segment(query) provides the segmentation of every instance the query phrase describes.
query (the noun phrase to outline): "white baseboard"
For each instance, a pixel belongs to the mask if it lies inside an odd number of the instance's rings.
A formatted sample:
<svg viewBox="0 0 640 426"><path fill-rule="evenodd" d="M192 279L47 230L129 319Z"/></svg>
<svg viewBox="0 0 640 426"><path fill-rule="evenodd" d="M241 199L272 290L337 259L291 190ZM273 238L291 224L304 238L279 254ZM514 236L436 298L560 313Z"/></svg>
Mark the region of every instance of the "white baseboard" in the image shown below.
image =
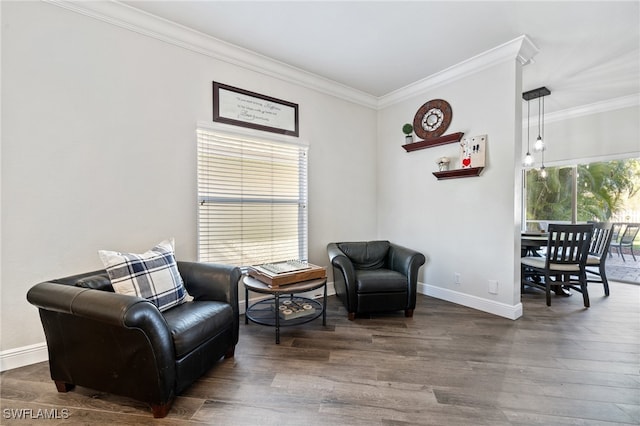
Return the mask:
<svg viewBox="0 0 640 426"><path fill-rule="evenodd" d="M494 301L463 293L458 292L448 289L421 283L418 283L417 291L422 294L454 303L513 320L515 320L522 316L523 312L523 308L521 302L514 306Z"/></svg>
<svg viewBox="0 0 640 426"><path fill-rule="evenodd" d="M4 371L48 360L48 352L46 342L35 344L14 349L11 349L0 352L0 371Z"/></svg>

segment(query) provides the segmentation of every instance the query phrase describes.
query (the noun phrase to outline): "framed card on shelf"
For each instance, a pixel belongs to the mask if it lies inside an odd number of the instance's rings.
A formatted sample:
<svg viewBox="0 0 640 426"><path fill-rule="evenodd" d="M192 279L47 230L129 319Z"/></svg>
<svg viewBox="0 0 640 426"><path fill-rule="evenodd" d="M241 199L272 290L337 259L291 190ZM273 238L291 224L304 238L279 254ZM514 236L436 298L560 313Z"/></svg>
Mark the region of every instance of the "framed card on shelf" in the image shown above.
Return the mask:
<svg viewBox="0 0 640 426"><path fill-rule="evenodd" d="M486 143L487 135L481 135L463 139L460 143L461 149L460 159L461 158L460 168L463 169L483 167L485 166Z"/></svg>

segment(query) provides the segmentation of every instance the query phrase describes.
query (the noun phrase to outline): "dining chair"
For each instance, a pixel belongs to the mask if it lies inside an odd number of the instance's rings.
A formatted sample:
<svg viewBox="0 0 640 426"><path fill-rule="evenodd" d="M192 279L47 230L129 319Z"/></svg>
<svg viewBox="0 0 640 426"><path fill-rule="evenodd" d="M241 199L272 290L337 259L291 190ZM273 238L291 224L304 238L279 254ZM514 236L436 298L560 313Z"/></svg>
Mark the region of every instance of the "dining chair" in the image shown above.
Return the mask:
<svg viewBox="0 0 640 426"><path fill-rule="evenodd" d="M604 288L604 292L607 297L610 294L605 266L607 256L613 235L613 225L610 223L599 222L594 224L594 229L591 243L586 263L587 283L602 283ZM599 276L600 279L591 278L594 275Z"/></svg>
<svg viewBox="0 0 640 426"><path fill-rule="evenodd" d="M633 248L634 241L637 235L640 230L640 224L636 223L628 223L619 241L618 241L610 246L616 249L624 262L626 262L622 248L629 247L634 261L637 261L634 253Z"/></svg>
<svg viewBox="0 0 640 426"><path fill-rule="evenodd" d="M611 249L611 245L616 245L619 240L621 233L624 231L625 225L624 223L616 222L612 224L612 241L610 247L609 253L609 257L612 257Z"/></svg>
<svg viewBox="0 0 640 426"><path fill-rule="evenodd" d="M525 285L541 288L545 290L547 307L551 305L551 286L557 286L567 287L582 293L585 307L589 307L590 303L587 289L586 262L592 238L594 224L549 224L546 253L544 257L527 256L521 259L521 283L523 290ZM540 278L538 283L536 278Z"/></svg>

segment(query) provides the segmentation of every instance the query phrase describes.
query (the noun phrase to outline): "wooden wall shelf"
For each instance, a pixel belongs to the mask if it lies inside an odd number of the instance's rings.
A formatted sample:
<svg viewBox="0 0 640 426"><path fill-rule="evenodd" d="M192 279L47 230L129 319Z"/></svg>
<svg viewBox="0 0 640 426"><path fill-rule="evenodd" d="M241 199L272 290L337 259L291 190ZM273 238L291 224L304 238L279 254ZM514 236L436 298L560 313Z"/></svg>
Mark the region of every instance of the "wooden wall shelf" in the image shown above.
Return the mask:
<svg viewBox="0 0 640 426"><path fill-rule="evenodd" d="M459 169L437 172L433 172L433 175L437 177L438 180L453 179L458 178L475 177L480 175L484 167L477 167L475 168L471 168Z"/></svg>
<svg viewBox="0 0 640 426"><path fill-rule="evenodd" d="M431 139L419 141L407 144L401 146L408 152L442 145L459 142L464 134L463 132L460 132L446 135Z"/></svg>

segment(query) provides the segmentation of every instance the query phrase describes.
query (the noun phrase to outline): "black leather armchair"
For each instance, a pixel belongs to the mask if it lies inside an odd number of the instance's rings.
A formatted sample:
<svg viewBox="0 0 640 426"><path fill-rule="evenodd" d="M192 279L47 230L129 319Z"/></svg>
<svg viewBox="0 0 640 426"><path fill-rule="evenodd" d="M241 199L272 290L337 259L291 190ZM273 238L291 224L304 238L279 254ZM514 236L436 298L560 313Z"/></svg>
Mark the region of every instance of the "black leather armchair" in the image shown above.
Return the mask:
<svg viewBox="0 0 640 426"><path fill-rule="evenodd" d="M106 271L95 271L37 284L28 291L27 298L30 303L38 307L47 342L51 375L59 392L66 392L77 385L146 402L151 406L154 417L165 417L175 397L215 364L222 357L233 357L239 334L238 282L241 276L240 268L230 266L190 262L177 262L186 289L193 299L161 313L154 304L143 298L114 293Z"/></svg>
<svg viewBox="0 0 640 426"><path fill-rule="evenodd" d="M416 303L417 277L419 268L424 264L426 260L424 255L416 251L393 244L388 241L371 241L369 242L341 242L328 244L327 250L333 269L334 285L337 296L342 301L348 312L348 320L354 320L357 313L365 313L404 310L406 317L412 317Z"/></svg>

